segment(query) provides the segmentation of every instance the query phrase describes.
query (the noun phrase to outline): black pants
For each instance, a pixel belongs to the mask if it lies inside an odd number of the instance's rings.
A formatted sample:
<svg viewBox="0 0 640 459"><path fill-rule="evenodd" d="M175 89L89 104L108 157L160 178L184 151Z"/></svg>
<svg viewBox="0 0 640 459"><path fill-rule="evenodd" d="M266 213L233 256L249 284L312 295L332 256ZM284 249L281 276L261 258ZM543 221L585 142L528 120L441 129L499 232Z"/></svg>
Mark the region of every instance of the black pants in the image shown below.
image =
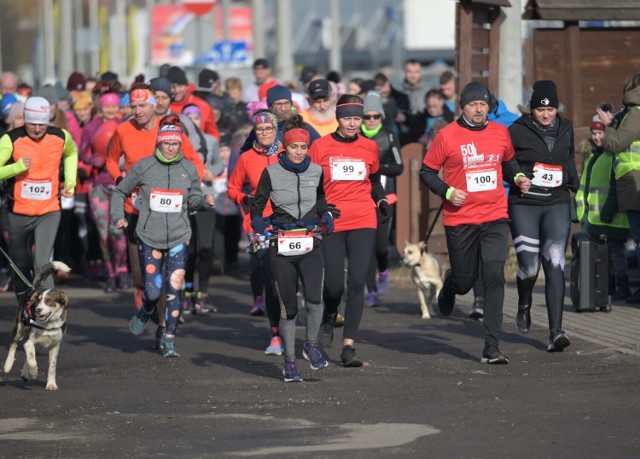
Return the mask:
<svg viewBox="0 0 640 459"><path fill-rule="evenodd" d="M185 278L185 282L193 284L196 271L198 275L198 287L196 290L202 292L208 292L209 282L212 270L213 254L213 239L216 220L216 213L212 210L197 213L189 217L192 230L191 242L189 245L189 254Z"/></svg>
<svg viewBox="0 0 640 459"><path fill-rule="evenodd" d="M325 278L323 295L326 317L337 312L344 291L345 271L345 257L348 257L347 290L347 298L345 312L345 322L343 334L344 339L356 339L363 311L365 279L373 251L376 230L367 228L334 233L324 238L322 245L325 268Z"/></svg>
<svg viewBox="0 0 640 459"><path fill-rule="evenodd" d="M267 314L271 328L279 326L280 312L280 304L276 293L271 270L271 264L269 258L269 249L263 249L251 255L251 270L250 281L254 297L263 295L264 289L264 298Z"/></svg>
<svg viewBox="0 0 640 459"><path fill-rule="evenodd" d="M290 320L296 317L298 310L297 286L299 279L302 284L305 300L310 303L318 305L322 302L323 269L323 258L320 243L314 241L314 249L309 253L303 255L287 256L278 255L278 249L277 244L272 244L269 249L269 255L272 276L280 306L280 318Z"/></svg>
<svg viewBox="0 0 640 459"><path fill-rule="evenodd" d="M377 216L378 226L375 235L375 242L372 256L367 274L366 281L367 290L370 292L376 292L377 290L376 271L381 272L388 270L389 260L389 238L392 218L382 223L382 217L379 210L377 210Z"/></svg>
<svg viewBox="0 0 640 459"><path fill-rule="evenodd" d="M464 225L453 227L445 227L446 238L451 268L451 273L445 280L443 287L448 292L458 294L466 294L472 287L478 276L478 265L482 265L485 294L484 315L484 327L485 345L490 345L498 343L502 325L504 294L504 267L507 255L508 235L509 229L506 219L477 225Z"/></svg>
<svg viewBox="0 0 640 459"><path fill-rule="evenodd" d="M568 202L549 206L513 205L508 207L511 220L511 232L518 261L517 286L520 305L531 305L533 289L537 279L541 264L545 274L545 295L551 339L562 329L562 316L565 292L565 282L564 275L565 257L570 229L570 206Z"/></svg>

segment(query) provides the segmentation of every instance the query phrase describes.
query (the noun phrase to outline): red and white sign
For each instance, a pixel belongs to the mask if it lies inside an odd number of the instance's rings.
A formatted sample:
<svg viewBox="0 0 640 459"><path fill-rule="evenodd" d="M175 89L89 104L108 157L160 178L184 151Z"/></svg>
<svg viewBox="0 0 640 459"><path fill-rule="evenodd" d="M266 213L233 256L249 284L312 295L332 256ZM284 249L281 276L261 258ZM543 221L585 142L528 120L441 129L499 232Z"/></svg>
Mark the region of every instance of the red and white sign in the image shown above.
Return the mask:
<svg viewBox="0 0 640 459"><path fill-rule="evenodd" d="M183 6L196 15L199 16L206 14L211 11L212 8L216 5L217 1L193 0L188 1L184 1Z"/></svg>

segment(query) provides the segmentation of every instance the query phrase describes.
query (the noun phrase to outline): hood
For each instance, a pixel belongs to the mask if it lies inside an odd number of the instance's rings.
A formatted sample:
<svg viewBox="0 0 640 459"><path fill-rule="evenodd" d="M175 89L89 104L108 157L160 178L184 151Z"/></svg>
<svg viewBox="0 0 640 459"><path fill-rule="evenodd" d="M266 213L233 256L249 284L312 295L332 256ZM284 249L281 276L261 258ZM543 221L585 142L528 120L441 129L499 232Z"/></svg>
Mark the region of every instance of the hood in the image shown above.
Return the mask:
<svg viewBox="0 0 640 459"><path fill-rule="evenodd" d="M504 102L500 99L496 99L496 105L495 109L491 111L488 115L488 120L499 122L507 127L509 126L520 117L516 114L509 111Z"/></svg>
<svg viewBox="0 0 640 459"><path fill-rule="evenodd" d="M640 86L637 87L632 89L626 92L623 97L623 101L624 105L640 105Z"/></svg>

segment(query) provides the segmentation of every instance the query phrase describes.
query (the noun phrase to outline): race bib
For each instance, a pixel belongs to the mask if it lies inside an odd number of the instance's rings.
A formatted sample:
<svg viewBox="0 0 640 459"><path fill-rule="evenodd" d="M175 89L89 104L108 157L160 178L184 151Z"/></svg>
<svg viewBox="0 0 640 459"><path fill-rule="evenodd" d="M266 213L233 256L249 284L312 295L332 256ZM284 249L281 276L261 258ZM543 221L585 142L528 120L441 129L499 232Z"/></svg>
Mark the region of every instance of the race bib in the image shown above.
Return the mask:
<svg viewBox="0 0 640 459"><path fill-rule="evenodd" d="M497 186L497 171L494 169L480 169L466 172L466 176L467 192L477 192L494 190Z"/></svg>
<svg viewBox="0 0 640 459"><path fill-rule="evenodd" d="M52 183L50 179L40 180L33 180L25 179L22 184L22 192L21 194L23 198L33 200L47 200L51 198L52 194Z"/></svg>
<svg viewBox="0 0 640 459"><path fill-rule="evenodd" d="M366 166L364 161L359 160L340 159L332 161L331 165L331 179L334 181L361 181L366 179Z"/></svg>
<svg viewBox="0 0 640 459"><path fill-rule="evenodd" d="M183 198L183 194L181 191L158 189L152 189L150 196L150 209L153 211L167 213L176 213L182 211Z"/></svg>
<svg viewBox="0 0 640 459"><path fill-rule="evenodd" d="M308 232L278 232L278 252L280 255L287 256L300 255L311 252L313 249L313 236L309 235Z"/></svg>
<svg viewBox="0 0 640 459"><path fill-rule="evenodd" d="M552 188L561 186L563 177L563 170L562 166L552 165L537 162L534 164L533 177L531 181L532 184L541 187Z"/></svg>
<svg viewBox="0 0 640 459"><path fill-rule="evenodd" d="M131 195L132 205L135 210L139 211L141 207L141 197L139 193L137 187L136 190L131 193Z"/></svg>

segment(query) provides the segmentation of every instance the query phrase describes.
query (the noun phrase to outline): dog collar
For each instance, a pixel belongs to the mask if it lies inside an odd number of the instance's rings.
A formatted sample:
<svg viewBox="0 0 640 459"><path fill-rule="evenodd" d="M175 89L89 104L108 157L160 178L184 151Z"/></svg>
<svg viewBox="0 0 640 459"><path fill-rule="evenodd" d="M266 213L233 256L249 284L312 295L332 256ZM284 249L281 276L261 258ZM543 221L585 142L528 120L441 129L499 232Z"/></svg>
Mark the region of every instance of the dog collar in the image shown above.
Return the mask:
<svg viewBox="0 0 640 459"><path fill-rule="evenodd" d="M38 322L35 316L35 311L31 301L29 301L26 306L26 307L23 311L23 315L22 320L24 324L42 330L47 330L47 328L39 324L42 322ZM62 322L61 326L55 328L60 328L64 327L65 323L66 322Z"/></svg>

